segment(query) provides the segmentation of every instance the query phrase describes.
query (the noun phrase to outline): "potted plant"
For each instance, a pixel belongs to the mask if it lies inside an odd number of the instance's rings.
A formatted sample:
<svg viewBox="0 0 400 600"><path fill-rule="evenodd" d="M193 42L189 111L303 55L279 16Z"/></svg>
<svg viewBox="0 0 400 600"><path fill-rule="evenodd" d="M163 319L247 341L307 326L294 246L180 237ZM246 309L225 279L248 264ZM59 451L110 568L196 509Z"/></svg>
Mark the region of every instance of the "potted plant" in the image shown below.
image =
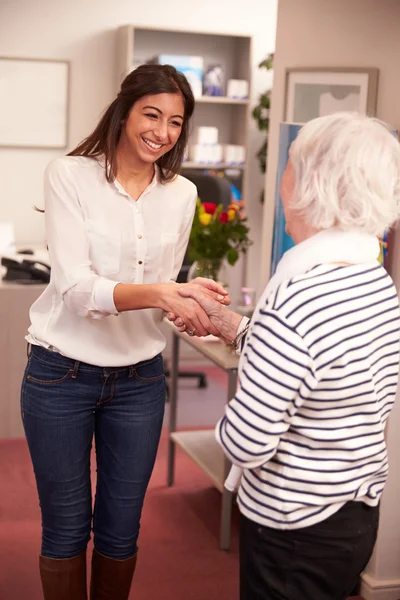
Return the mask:
<svg viewBox="0 0 400 600"><path fill-rule="evenodd" d="M256 122L259 130L265 134L264 142L258 151L256 155L259 162L261 172L265 175L266 169L266 164L268 141L270 111L271 89L267 90L259 96L259 103L253 108L252 115ZM259 67L270 71L273 67L273 62L274 54L270 53L264 60L259 63ZM263 202L263 191L261 197L261 202Z"/></svg>

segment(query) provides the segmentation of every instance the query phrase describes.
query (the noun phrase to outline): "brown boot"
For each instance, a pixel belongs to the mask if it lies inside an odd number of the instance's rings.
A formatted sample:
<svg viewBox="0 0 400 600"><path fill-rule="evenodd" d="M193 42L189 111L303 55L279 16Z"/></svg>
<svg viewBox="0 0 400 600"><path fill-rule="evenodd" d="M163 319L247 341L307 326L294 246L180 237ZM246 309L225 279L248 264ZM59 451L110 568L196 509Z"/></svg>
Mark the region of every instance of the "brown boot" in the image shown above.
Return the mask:
<svg viewBox="0 0 400 600"><path fill-rule="evenodd" d="M137 554L125 560L117 560L106 557L95 550L94 549L92 559L92 569L90 593L90 600L128 600L133 576L136 565Z"/></svg>
<svg viewBox="0 0 400 600"><path fill-rule="evenodd" d="M40 556L39 563L43 592L44 596L44 600L87 600L86 561L86 550L76 557L68 559L54 559Z"/></svg>

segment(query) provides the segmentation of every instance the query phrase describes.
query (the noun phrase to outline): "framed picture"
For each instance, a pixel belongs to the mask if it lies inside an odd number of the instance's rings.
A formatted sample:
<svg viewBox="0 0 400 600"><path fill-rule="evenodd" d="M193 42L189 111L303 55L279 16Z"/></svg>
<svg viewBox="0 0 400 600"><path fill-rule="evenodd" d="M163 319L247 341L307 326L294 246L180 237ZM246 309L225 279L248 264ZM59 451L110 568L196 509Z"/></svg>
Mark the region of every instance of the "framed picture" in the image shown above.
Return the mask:
<svg viewBox="0 0 400 600"><path fill-rule="evenodd" d="M0 57L0 147L33 148L66 148L68 141L68 107L69 85L69 63L65 61Z"/></svg>
<svg viewBox="0 0 400 600"><path fill-rule="evenodd" d="M286 88L284 118L285 122L298 123L304 123L314 118L342 111L360 112L374 117L376 110L379 69L375 68L334 68L291 68L286 70Z"/></svg>

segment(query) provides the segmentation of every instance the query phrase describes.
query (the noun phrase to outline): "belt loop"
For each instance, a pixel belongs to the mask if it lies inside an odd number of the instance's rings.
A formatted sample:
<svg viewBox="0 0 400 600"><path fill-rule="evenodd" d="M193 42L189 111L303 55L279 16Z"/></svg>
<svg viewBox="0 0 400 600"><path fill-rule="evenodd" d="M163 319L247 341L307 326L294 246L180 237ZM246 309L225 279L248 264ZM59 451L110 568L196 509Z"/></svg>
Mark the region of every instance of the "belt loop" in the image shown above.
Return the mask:
<svg viewBox="0 0 400 600"><path fill-rule="evenodd" d="M28 341L27 343L27 358L29 359L31 351L31 345Z"/></svg>
<svg viewBox="0 0 400 600"><path fill-rule="evenodd" d="M129 378L132 378L134 375L135 369L134 365L130 365L129 368Z"/></svg>
<svg viewBox="0 0 400 600"><path fill-rule="evenodd" d="M78 374L80 363L80 361L75 361L73 370L72 379L76 379Z"/></svg>

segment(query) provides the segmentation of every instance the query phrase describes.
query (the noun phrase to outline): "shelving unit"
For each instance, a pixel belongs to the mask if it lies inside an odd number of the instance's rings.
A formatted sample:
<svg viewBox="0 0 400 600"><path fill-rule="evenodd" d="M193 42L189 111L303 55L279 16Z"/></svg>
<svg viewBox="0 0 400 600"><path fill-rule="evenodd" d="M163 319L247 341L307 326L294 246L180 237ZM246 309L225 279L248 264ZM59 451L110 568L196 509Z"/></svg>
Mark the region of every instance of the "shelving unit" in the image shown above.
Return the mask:
<svg viewBox="0 0 400 600"><path fill-rule="evenodd" d="M171 433L170 439L184 451L201 469L209 477L213 484L221 493L223 492L225 471L223 451L216 441L214 428L211 430L179 431Z"/></svg>
<svg viewBox="0 0 400 600"><path fill-rule="evenodd" d="M213 164L205 164L197 163L190 161L186 161L183 165L182 169L195 169L210 170L208 169L219 170L223 169L226 170L243 170L247 167L244 165L233 165L225 163Z"/></svg>
<svg viewBox="0 0 400 600"><path fill-rule="evenodd" d="M211 65L221 64L224 73L225 85L229 79L246 79L249 83L249 97L251 97L251 59L252 41L251 36L227 34L205 33L193 31L175 30L129 25L124 25L117 29L117 46L116 85L118 89L125 76L140 64L146 63L157 55L166 54L203 56L205 69ZM245 146L247 155L248 141L248 127L250 119L250 101L225 97L202 96L196 99L196 107L193 119L192 132L198 126L217 126L219 131L219 144L233 144ZM240 179L242 199L246 202L248 186L247 164L240 166L224 165L204 165L186 161L182 168L182 175L186 169L212 170L239 169L242 176ZM234 300L239 297L240 289L244 283L244 260L240 260L234 268L229 267L228 280L231 296Z"/></svg>

